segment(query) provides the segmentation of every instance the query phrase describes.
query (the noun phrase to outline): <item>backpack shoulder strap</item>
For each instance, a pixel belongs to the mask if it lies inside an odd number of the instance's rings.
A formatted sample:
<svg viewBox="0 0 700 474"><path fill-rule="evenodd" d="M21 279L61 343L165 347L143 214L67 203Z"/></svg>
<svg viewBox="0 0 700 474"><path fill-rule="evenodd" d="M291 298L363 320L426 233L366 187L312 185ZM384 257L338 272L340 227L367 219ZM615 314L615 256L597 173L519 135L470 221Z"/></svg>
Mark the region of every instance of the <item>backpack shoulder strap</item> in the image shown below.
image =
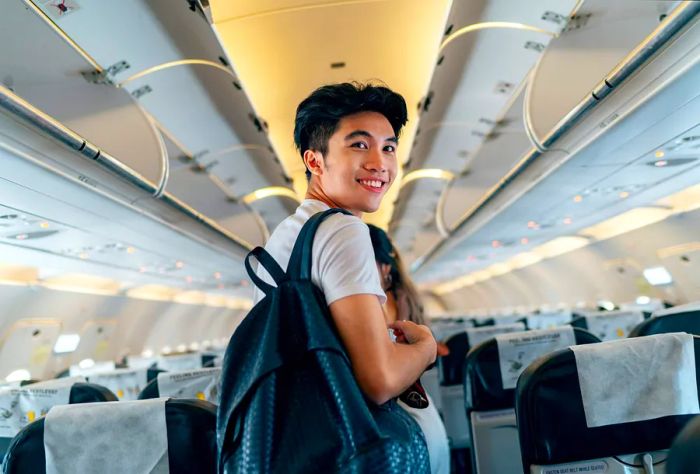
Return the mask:
<svg viewBox="0 0 700 474"><path fill-rule="evenodd" d="M310 280L311 276L313 239L318 228L324 220L333 214L340 213L351 215L348 210L337 208L332 208L314 215L305 223L300 232L295 243L290 259L287 270L287 276L292 279Z"/></svg>
<svg viewBox="0 0 700 474"><path fill-rule="evenodd" d="M256 286L267 295L275 288L261 279L253 269L250 263L250 258L255 257L261 265L270 275L278 286L283 281L287 279L287 276L280 266L268 252L263 248L258 246L248 253L244 261L247 272L249 276Z"/></svg>

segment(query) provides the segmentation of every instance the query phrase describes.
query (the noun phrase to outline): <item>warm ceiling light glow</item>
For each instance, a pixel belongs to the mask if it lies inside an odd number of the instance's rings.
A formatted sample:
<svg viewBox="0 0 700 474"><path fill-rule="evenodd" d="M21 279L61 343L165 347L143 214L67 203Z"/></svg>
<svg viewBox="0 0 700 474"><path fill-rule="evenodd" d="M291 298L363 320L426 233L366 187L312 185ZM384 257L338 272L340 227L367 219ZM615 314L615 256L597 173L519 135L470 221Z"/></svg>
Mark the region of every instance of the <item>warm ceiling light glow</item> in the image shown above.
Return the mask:
<svg viewBox="0 0 700 474"><path fill-rule="evenodd" d="M532 252L544 258L550 258L558 256L583 247L587 245L588 241L586 238L574 236L565 236L556 238L548 242L533 249Z"/></svg>
<svg viewBox="0 0 700 474"><path fill-rule="evenodd" d="M574 195L573 201L576 203L580 203L583 199L584 198L580 195L576 195L575 197Z"/></svg>
<svg viewBox="0 0 700 474"><path fill-rule="evenodd" d="M527 245L529 243L529 239L526 237L524 237L520 239L521 246L522 245Z"/></svg>
<svg viewBox="0 0 700 474"><path fill-rule="evenodd" d="M659 161L655 161L654 164L655 167L665 167L668 163L668 161L666 160L657 160Z"/></svg>
<svg viewBox="0 0 700 474"><path fill-rule="evenodd" d="M486 271L488 271L491 277L499 276L508 273L512 270L511 266L505 262L497 263L487 267Z"/></svg>
<svg viewBox="0 0 700 474"><path fill-rule="evenodd" d="M214 274L214 278L217 279L221 279L222 277L221 273L219 272L215 272Z"/></svg>
<svg viewBox="0 0 700 474"><path fill-rule="evenodd" d="M656 205L670 208L674 213L689 212L700 208L700 184L698 184L687 188L674 194L660 200L655 203Z"/></svg>
<svg viewBox="0 0 700 474"><path fill-rule="evenodd" d="M133 247L130 246L126 248L126 252L129 254L132 254L136 252L136 249Z"/></svg>
<svg viewBox="0 0 700 474"><path fill-rule="evenodd" d="M39 276L39 269L34 267L26 266L6 265L0 264L0 284L23 285L27 285L36 283Z"/></svg>
<svg viewBox="0 0 700 474"><path fill-rule="evenodd" d="M651 302L651 298L648 296L643 295L636 298L635 303L639 305L646 305L650 303Z"/></svg>
<svg viewBox="0 0 700 474"><path fill-rule="evenodd" d="M180 269L184 267L184 262L180 261L177 261L175 264L176 268Z"/></svg>
<svg viewBox="0 0 700 474"><path fill-rule="evenodd" d="M565 218L564 218L562 222L566 225L570 225L573 222L572 219L573 218L567 217Z"/></svg>
<svg viewBox="0 0 700 474"><path fill-rule="evenodd" d="M528 222L527 225L528 228L533 229L539 228L538 224L534 221L532 221L532 220Z"/></svg>
<svg viewBox="0 0 700 474"><path fill-rule="evenodd" d="M543 258L539 255L532 252L523 252L512 257L509 261L510 267L513 269L518 269L526 267L540 262Z"/></svg>
<svg viewBox="0 0 700 474"><path fill-rule="evenodd" d="M180 292L181 290L174 288L161 285L142 285L144 286L135 287L130 289L125 293L128 297L140 299L160 301L172 301L176 294Z"/></svg>
<svg viewBox="0 0 700 474"><path fill-rule="evenodd" d="M92 358L87 358L82 360L78 363L78 367L81 369L89 369L95 366L95 362Z"/></svg>
<svg viewBox="0 0 700 474"><path fill-rule="evenodd" d="M501 242L497 240L493 240L491 243L491 246L494 248L498 248L502 246Z"/></svg>
<svg viewBox="0 0 700 474"><path fill-rule="evenodd" d="M79 258L84 260L89 258L89 255L87 253L83 252L82 251L79 255L78 254Z"/></svg>
<svg viewBox="0 0 700 474"><path fill-rule="evenodd" d="M41 222L40 225L41 228L45 229L49 228L49 223L47 222Z"/></svg>
<svg viewBox="0 0 700 474"><path fill-rule="evenodd" d="M249 204L258 200L274 196L287 197L296 201L299 202L298 194L292 189L280 186L271 186L269 187L261 188L250 193L242 197L243 203Z"/></svg>
<svg viewBox="0 0 700 474"><path fill-rule="evenodd" d="M399 187L403 188L407 184L415 180L428 178L431 179L437 179L444 180L448 181L454 179L455 175L451 172L447 170L439 169L419 169L410 172L404 176Z"/></svg>
<svg viewBox="0 0 700 474"><path fill-rule="evenodd" d="M622 199L629 197L630 193L626 191L623 191L619 193L619 197Z"/></svg>
<svg viewBox="0 0 700 474"><path fill-rule="evenodd" d="M293 187L299 197L304 196L307 184L302 161L293 144L294 115L299 102L320 85L355 78L362 80L376 77L402 95L408 105L409 119L401 134L401 143L397 151L399 167L407 160L418 123L418 111L415 105L426 95L438 55L440 41L452 0L348 0L328 2L233 2L229 0L209 0L214 29L257 114L269 122L267 135L287 175L293 179ZM367 221L386 229L399 191L398 182L388 190L378 211L365 216ZM356 26L349 18L362 18L363 30L381 32L377 34L358 34ZM327 68L329 63L336 62L340 57L347 67L339 70ZM300 70L299 64L314 64L314 72ZM319 38L334 38L319 46ZM299 24L313 24L314 28L299 28ZM379 48L384 54L366 54ZM406 34L406 25L410 25L410 34ZM260 32L265 32L263 42L260 37ZM402 175L399 168L396 180Z"/></svg>
<svg viewBox="0 0 700 474"><path fill-rule="evenodd" d="M663 150L659 150L655 152L655 157L658 158L662 158L666 155L665 154Z"/></svg>
<svg viewBox="0 0 700 474"><path fill-rule="evenodd" d="M533 26L521 23L511 22L494 21L492 22L483 22L469 25L459 29L445 39L440 46L440 53L445 49L447 45L459 37L471 32L488 29L511 29L541 33L552 37L556 37L557 33L546 30Z"/></svg>
<svg viewBox="0 0 700 474"><path fill-rule="evenodd" d="M198 291L185 291L175 295L173 301L178 303L187 304L193 304L200 305L205 304L207 297L205 293Z"/></svg>
<svg viewBox="0 0 700 474"><path fill-rule="evenodd" d="M591 237L597 240L605 240L660 221L666 218L672 214L671 210L659 208L643 207L630 210L600 223L579 231L579 234Z"/></svg>
<svg viewBox="0 0 700 474"><path fill-rule="evenodd" d="M15 239L18 240L26 240L28 238L28 234L24 233L23 234L19 234L15 236Z"/></svg>
<svg viewBox="0 0 700 474"><path fill-rule="evenodd" d="M48 288L56 290L103 295L112 295L116 294L121 290L122 284L117 280L85 274L70 273L47 278L41 281L41 285Z"/></svg>

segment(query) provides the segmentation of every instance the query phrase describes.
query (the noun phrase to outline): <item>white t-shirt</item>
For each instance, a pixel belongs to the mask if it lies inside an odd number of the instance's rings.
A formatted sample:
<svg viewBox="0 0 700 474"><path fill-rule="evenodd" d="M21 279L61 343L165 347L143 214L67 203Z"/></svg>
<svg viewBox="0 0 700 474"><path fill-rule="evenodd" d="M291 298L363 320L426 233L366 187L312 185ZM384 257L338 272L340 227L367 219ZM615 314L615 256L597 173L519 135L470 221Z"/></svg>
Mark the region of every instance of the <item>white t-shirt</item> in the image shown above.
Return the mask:
<svg viewBox="0 0 700 474"><path fill-rule="evenodd" d="M358 217L341 214L334 214L322 222L313 238L311 280L323 291L328 305L337 300L354 294L376 294L380 299L380 303L384 304L386 296L381 286L368 227ZM318 200L306 199L300 204L295 213L280 223L269 238L265 248L281 267L286 270L297 237L306 221L315 214L329 209L328 205ZM256 272L265 282L274 284L272 279L260 265ZM256 288L254 298L256 303L263 297L263 293Z"/></svg>
<svg viewBox="0 0 700 474"><path fill-rule="evenodd" d="M422 409L413 408L398 400L398 405L406 411L407 411L420 427L423 432L427 445L431 470L431 474L450 474L450 451L449 444L444 424L430 395L426 394L429 401L429 406Z"/></svg>

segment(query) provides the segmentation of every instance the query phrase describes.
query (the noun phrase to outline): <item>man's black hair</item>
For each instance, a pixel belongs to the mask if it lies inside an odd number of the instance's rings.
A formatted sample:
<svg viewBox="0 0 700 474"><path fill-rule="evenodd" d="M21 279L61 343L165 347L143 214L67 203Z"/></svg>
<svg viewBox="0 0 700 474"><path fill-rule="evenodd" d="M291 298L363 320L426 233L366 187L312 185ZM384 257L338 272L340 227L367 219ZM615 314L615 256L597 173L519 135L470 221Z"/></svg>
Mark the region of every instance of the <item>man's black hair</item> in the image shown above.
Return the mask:
<svg viewBox="0 0 700 474"><path fill-rule="evenodd" d="M368 84L352 83L341 83L323 86L315 90L312 94L299 104L296 113L294 136L295 144L302 157L305 151L309 149L315 150L324 155L327 153L328 141L336 130L340 120L346 116L361 112L370 111L384 115L391 125L397 139L401 130L407 121L407 110L405 101L402 96L386 87ZM312 175L307 168L306 173L308 179Z"/></svg>

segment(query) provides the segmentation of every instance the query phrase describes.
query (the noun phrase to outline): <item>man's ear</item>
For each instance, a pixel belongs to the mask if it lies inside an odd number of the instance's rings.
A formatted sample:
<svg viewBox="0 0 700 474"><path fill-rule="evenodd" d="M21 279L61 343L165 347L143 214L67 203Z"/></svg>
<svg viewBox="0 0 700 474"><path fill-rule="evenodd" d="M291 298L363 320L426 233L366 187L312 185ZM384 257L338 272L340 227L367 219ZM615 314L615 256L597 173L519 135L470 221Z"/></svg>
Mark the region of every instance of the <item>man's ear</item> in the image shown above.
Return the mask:
<svg viewBox="0 0 700 474"><path fill-rule="evenodd" d="M323 156L319 153L308 148L303 155L303 159L306 166L309 171L314 175L321 175L323 172Z"/></svg>

